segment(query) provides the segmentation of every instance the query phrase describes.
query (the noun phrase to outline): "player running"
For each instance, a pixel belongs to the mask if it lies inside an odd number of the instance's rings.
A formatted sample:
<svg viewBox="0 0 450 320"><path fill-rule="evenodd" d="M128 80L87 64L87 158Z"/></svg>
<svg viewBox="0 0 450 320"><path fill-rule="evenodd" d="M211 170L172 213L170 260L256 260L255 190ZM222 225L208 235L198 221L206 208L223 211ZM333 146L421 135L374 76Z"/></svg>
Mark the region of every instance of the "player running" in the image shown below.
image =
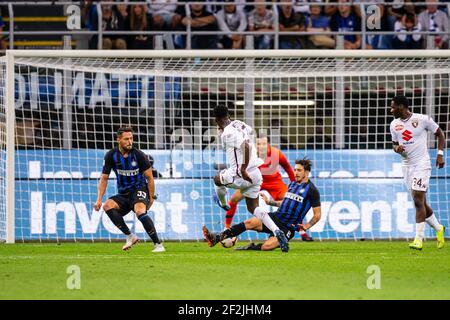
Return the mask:
<svg viewBox="0 0 450 320"><path fill-rule="evenodd" d="M220 171L220 173L214 177L215 191L214 199L219 206L225 210L229 210L226 199L227 188L240 189L241 193L245 197L248 211L260 219L265 226L272 231L277 238L283 252L289 251L288 240L285 235L274 222L266 211L259 207L259 193L262 182L262 175L258 167L264 162L257 157L255 147L252 142L251 138L252 134L252 128L240 120L230 120L227 106L219 106L214 109L215 116L215 120L221 132L221 137L226 156L229 167ZM206 227L202 227L206 238L208 233Z"/></svg>
<svg viewBox="0 0 450 320"><path fill-rule="evenodd" d="M282 231L289 240L293 238L296 231L302 230L306 231L316 224L321 217L320 194L316 187L309 179L309 175L311 168L311 161L305 158L301 160L297 160L294 171L295 173L295 181L290 183L287 191L282 201L276 201L275 205L280 206L278 210L269 214L272 219ZM229 238L236 237L248 230L252 230L272 234L264 243L256 245L253 243L239 249L254 250L261 250L266 251L275 249L279 246L279 242L269 229L264 226L258 218L253 217L241 223L236 224L220 233L213 233L206 230L205 237L209 245L213 246L224 239ZM313 210L313 217L307 224L301 224L304 218L312 206Z"/></svg>
<svg viewBox="0 0 450 320"><path fill-rule="evenodd" d="M152 173L152 167L148 158L143 152L132 146L133 142L133 131L131 127L120 127L117 133L117 138L118 146L107 152L104 159L102 174L99 182L97 199L93 207L98 211L102 205L102 198L105 193L111 169L114 171L117 177L117 184L119 193L109 198L103 206L104 210L115 226L127 236L126 242L122 249L126 251L139 241L138 237L130 231L125 222L123 217L133 210L155 245L153 252L164 252L165 250L159 239L152 220L147 214L147 210L152 206L155 198L155 190L154 181Z"/></svg>
<svg viewBox="0 0 450 320"><path fill-rule="evenodd" d="M294 172L285 155L278 149L269 144L267 136L261 136L257 139L256 148L258 157L264 161L264 162L259 168L262 174L263 182L261 186L261 190L267 191L274 201L278 201L282 200L288 188L284 182L278 167L278 163L283 168L288 175L291 182L295 180ZM228 202L230 209L226 212L225 223L225 228L230 228L232 220L236 212L238 203L244 198L240 190L236 190ZM300 233L303 241L313 241L313 239L307 235L307 233L302 230ZM266 197L263 192L261 195L264 199Z"/></svg>
<svg viewBox="0 0 450 320"><path fill-rule="evenodd" d="M423 244L425 226L425 222L435 229L437 237L437 247L441 249L444 245L444 235L445 227L439 223L431 207L427 204L426 197L426 192L428 188L431 174L431 162L427 146L427 130L435 134L438 138L438 152L436 160L436 165L439 169L444 167L444 162L443 151L445 144L445 138L443 132L435 122L429 116L410 112L408 99L404 96L399 95L393 98L391 105L391 112L395 118L390 125L390 130L392 138L394 151L402 156L402 160L404 180L407 188L412 195L416 210L416 233L415 240L408 246L412 249L422 250Z"/></svg>

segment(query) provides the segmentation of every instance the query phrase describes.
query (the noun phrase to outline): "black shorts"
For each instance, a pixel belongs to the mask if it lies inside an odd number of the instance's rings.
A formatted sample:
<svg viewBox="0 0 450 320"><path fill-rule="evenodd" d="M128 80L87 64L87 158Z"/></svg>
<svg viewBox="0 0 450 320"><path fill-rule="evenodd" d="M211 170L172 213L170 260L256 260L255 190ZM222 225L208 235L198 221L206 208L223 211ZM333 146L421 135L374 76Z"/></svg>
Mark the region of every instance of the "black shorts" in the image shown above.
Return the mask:
<svg viewBox="0 0 450 320"><path fill-rule="evenodd" d="M290 228L281 222L272 211L271 213L270 211L269 215L273 221L278 227L285 235L289 242L295 235L295 230L292 228ZM269 229L263 224L263 227L262 232L267 233L271 236L274 236L273 232Z"/></svg>
<svg viewBox="0 0 450 320"><path fill-rule="evenodd" d="M109 198L117 203L119 207L119 212L124 216L134 209L134 205L137 203L144 203L148 210L149 203L149 199L148 190L147 186L143 186L132 190L127 193L119 194L113 196Z"/></svg>

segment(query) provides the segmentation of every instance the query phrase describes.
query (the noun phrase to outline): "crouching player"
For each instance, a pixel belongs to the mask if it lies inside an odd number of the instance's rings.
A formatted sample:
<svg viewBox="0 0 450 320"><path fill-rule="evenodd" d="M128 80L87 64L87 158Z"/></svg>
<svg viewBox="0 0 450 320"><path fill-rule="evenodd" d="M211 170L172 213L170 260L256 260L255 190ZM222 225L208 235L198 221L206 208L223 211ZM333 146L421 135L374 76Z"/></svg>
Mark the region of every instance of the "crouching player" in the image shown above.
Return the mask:
<svg viewBox="0 0 450 320"><path fill-rule="evenodd" d="M320 194L316 187L309 179L309 175L311 168L311 161L305 158L301 160L297 160L294 170L295 176L295 181L291 182L285 195L282 201L272 201L271 205L279 206L278 210L272 213L268 213L274 222L285 235L288 240L292 239L296 231L302 230L306 231L316 224L321 219ZM262 222L258 217L253 217L243 222L234 225L220 233L205 232L205 237L211 247L227 238L236 237L248 230L252 230L271 234L268 240L261 244L251 244L243 248L249 250L272 250L279 247L278 239L273 234ZM303 219L312 206L314 216L308 223L302 224Z"/></svg>

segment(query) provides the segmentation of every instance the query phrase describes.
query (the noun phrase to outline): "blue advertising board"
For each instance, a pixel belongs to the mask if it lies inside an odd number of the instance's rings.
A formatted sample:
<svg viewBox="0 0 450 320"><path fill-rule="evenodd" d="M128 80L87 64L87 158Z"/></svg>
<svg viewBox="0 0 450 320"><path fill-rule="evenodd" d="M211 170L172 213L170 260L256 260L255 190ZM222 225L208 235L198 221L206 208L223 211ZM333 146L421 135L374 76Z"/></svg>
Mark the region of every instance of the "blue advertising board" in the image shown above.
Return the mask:
<svg viewBox="0 0 450 320"><path fill-rule="evenodd" d="M415 210L411 199L403 183L399 156L390 150L372 151L354 151L340 150L312 151L299 150L284 152L292 165L296 158L307 156L314 161L311 178L321 193L322 218L311 230L311 235L316 238L333 239L410 238L414 236ZM103 211L97 212L91 207L96 198L98 178L100 174L105 150L17 150L16 157L16 240L63 239L114 239L123 237ZM163 177L156 180L156 191L158 198L149 212L155 221L156 227L162 238L168 240L202 239L201 226L206 225L217 232L223 229L224 211L217 207L212 200L213 186L212 178L217 172L215 164L225 162L222 151L213 154L203 151L169 151L145 150L155 158L155 167ZM450 182L447 169L433 170L428 195L429 203L442 223L449 224L450 204L449 200ZM129 227L144 238L145 233L139 221L131 213L125 217ZM242 202L234 222L242 221L250 216ZM111 177L104 200L116 192L115 179ZM248 232L239 239L266 238L253 232ZM436 153L433 149L431 153L433 162ZM450 164L450 156L445 161ZM432 235L428 227L427 234Z"/></svg>

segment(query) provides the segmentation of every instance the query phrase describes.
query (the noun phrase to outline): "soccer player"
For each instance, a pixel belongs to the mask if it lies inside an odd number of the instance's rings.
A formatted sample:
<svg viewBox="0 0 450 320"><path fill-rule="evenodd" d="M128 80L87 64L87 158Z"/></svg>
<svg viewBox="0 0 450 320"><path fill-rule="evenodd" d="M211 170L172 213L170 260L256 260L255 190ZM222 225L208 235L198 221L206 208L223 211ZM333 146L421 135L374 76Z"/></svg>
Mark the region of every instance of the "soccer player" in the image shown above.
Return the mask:
<svg viewBox="0 0 450 320"><path fill-rule="evenodd" d="M214 111L216 124L217 124L221 133L221 138L229 167L220 171L214 178L215 190L214 200L220 207L228 211L230 209L227 204L226 198L227 188L240 189L241 193L245 197L248 211L260 219L265 226L272 231L279 241L282 251L286 253L289 249L288 244L288 240L285 235L274 222L266 211L259 207L259 193L262 182L262 177L261 172L258 167L264 162L256 156L256 149L251 139L252 133L252 128L240 120L230 120L227 106L217 106ZM203 229L206 239L208 231L204 225Z"/></svg>
<svg viewBox="0 0 450 320"><path fill-rule="evenodd" d="M427 131L431 132L438 137L438 152L436 160L436 165L439 169L444 167L444 162L443 151L445 144L445 138L443 132L430 116L414 113L409 110L409 102L407 98L399 95L394 97L391 104L391 112L395 118L390 125L390 130L392 138L394 151L402 156L403 173L406 186L409 192L411 192L416 211L416 233L415 240L408 246L412 249L422 250L424 236L425 222L435 229L437 237L437 247L441 249L444 245L444 226L439 223L431 207L427 204L426 197L426 192L428 188L431 174L431 162L427 146Z"/></svg>
<svg viewBox="0 0 450 320"><path fill-rule="evenodd" d="M301 160L297 160L294 170L295 174L295 181L290 183L287 191L282 201L271 201L271 205L279 206L278 210L269 214L272 219L282 231L289 240L293 238L296 231L302 230L306 231L316 224L321 217L320 194L316 187L309 179L309 175L311 168L311 161L305 158ZM206 230L205 237L209 245L213 246L219 242L227 238L236 237L248 230L252 230L272 234L271 230L265 227L257 217L253 217L243 222L235 225L219 233L213 233ZM254 243L242 248L248 250L262 250L264 251L276 249L279 245L277 238L272 235L264 243L255 245ZM313 210L313 217L308 223L304 224L302 222L305 216L312 206Z"/></svg>
<svg viewBox="0 0 450 320"><path fill-rule="evenodd" d="M152 167L148 157L140 150L133 147L133 131L131 127L120 127L117 133L117 140L118 146L108 151L105 156L102 173L98 187L98 194L97 199L93 207L98 211L102 205L102 198L105 193L111 169L114 170L117 177L117 184L119 193L109 198L103 206L104 210L115 226L127 236L126 242L122 249L126 251L139 241L138 237L130 231L123 218L126 215L133 210L154 243L154 247L153 252L164 252L165 248L159 239L152 220L147 214L147 210L152 206L155 198L155 190L154 181L152 173Z"/></svg>
<svg viewBox="0 0 450 320"><path fill-rule="evenodd" d="M294 172L285 155L278 149L269 144L267 136L261 136L257 139L256 148L258 157L265 160L263 160L264 162L259 168L262 174L263 182L260 189L268 192L274 201L278 201L282 200L287 190L287 186L283 181L281 174L278 168L278 164L283 168L288 175L291 182L295 180ZM225 228L230 228L232 220L236 212L238 203L244 198L240 190L236 190L228 202L230 209L226 213L225 224ZM303 241L313 241L313 239L307 235L307 233L302 230L300 233ZM264 198L264 194L260 194Z"/></svg>

